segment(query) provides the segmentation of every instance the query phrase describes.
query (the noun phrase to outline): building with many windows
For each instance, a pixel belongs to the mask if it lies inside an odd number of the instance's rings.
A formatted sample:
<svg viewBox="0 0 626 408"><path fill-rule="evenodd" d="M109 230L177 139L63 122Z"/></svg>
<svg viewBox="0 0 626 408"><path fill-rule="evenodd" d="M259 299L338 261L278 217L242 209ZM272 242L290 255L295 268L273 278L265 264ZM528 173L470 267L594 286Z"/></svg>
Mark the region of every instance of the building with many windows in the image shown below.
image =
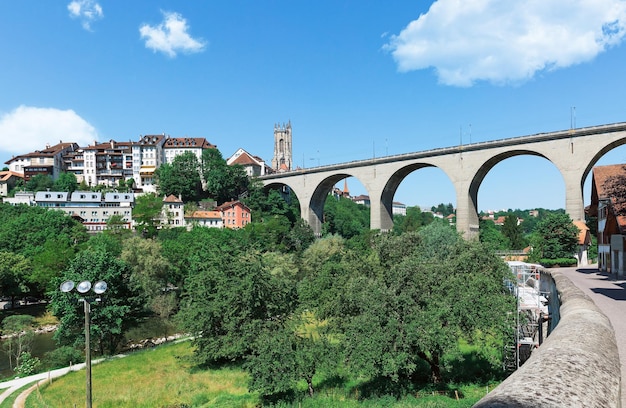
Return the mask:
<svg viewBox="0 0 626 408"><path fill-rule="evenodd" d="M593 167L591 203L588 211L588 215L597 219L598 269L621 277L625 276L626 264L626 195L623 187L626 183L626 164Z"/></svg>
<svg viewBox="0 0 626 408"><path fill-rule="evenodd" d="M189 230L195 226L213 228L223 228L224 224L221 212L217 211L197 210L192 213L192 214L185 216L185 224L188 230Z"/></svg>
<svg viewBox="0 0 626 408"><path fill-rule="evenodd" d="M4 163L8 165L10 171L23 175L24 181L28 181L34 176L40 174L50 175L55 181L61 172L65 170L64 155L74 151L78 149L78 144L74 143L67 143L61 142L53 146L47 145L46 148L40 151L38 150L27 154L16 156Z"/></svg>
<svg viewBox="0 0 626 408"><path fill-rule="evenodd" d="M249 177L266 175L272 173L273 171L260 157L252 155L246 151L244 149L240 148L230 157L226 161L228 165L241 165L244 169Z"/></svg>
<svg viewBox="0 0 626 408"><path fill-rule="evenodd" d="M181 198L173 195L170 195L163 198L163 207L161 220L161 224L176 227L180 227L185 225L184 210L184 203Z"/></svg>
<svg viewBox="0 0 626 408"><path fill-rule="evenodd" d="M42 207L61 211L72 217L79 219L89 232L99 232L107 229L107 223L111 217L118 216L120 222L123 228L131 229L132 223L132 210L134 206L134 193L121 193L115 192L105 193L86 191L75 191L71 193L54 191L42 191L35 193L34 199L34 205Z"/></svg>
<svg viewBox="0 0 626 408"><path fill-rule="evenodd" d="M201 163L203 151L207 149L217 149L217 146L210 143L204 138L192 138L188 137L180 138L175 138L167 137L163 146L163 150L166 163L172 163L175 157L184 154L188 152L194 154L198 160L199 163Z"/></svg>
<svg viewBox="0 0 626 408"><path fill-rule="evenodd" d="M9 171L0 171L0 197L6 197L10 190L14 188L19 180L23 180L23 175L15 172Z"/></svg>
<svg viewBox="0 0 626 408"><path fill-rule="evenodd" d="M216 208L215 210L221 213L223 221L224 227L235 229L242 228L251 222L251 210L245 205L239 201L229 201L231 202L226 202Z"/></svg>

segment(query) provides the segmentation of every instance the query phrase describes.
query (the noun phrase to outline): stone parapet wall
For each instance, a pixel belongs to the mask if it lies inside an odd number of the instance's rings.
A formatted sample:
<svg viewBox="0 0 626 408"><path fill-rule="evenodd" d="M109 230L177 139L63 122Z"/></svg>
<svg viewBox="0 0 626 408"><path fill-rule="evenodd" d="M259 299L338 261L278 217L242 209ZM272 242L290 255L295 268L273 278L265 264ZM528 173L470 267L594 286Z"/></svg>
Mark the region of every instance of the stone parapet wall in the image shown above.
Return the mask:
<svg viewBox="0 0 626 408"><path fill-rule="evenodd" d="M560 302L558 324L544 342L520 368L474 406L478 408L495 407L517 407L524 408L547 407L613 407L620 408L620 389L621 379L619 355L614 330L609 320L599 309L590 298L582 293L569 279L559 272L546 272L552 277Z"/></svg>

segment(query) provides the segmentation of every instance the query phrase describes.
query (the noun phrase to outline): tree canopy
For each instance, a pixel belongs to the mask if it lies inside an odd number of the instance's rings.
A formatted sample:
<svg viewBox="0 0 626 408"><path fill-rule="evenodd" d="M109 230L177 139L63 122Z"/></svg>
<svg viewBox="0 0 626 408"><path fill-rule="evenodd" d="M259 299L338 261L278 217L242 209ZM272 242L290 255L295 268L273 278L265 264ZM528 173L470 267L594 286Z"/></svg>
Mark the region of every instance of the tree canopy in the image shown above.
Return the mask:
<svg viewBox="0 0 626 408"><path fill-rule="evenodd" d="M200 164L196 155L190 152L186 152L175 157L171 164L165 163L158 167L155 173L159 192L163 195L174 195L181 198L184 202L191 201L198 201L202 195L202 185L200 173Z"/></svg>

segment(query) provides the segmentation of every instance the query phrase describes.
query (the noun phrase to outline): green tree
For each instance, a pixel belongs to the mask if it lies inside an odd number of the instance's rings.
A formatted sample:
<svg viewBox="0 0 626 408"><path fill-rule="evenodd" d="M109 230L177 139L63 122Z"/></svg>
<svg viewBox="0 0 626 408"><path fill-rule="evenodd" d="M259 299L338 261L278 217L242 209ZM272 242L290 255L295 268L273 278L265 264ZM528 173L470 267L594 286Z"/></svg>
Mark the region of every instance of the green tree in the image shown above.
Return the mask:
<svg viewBox="0 0 626 408"><path fill-rule="evenodd" d="M269 217L276 216L284 216L288 218L293 225L299 218L299 203L294 194L289 193L285 194L275 189L264 190L261 180L256 179L252 179L249 185L247 196L241 200L251 209L253 222L261 222Z"/></svg>
<svg viewBox="0 0 626 408"><path fill-rule="evenodd" d="M219 253L210 253L198 254L197 260L192 261L191 271L186 282L179 317L185 329L194 335L197 360L201 363L241 360L251 352L252 346L266 322L284 319L291 314L294 305L295 291L293 285L290 281L269 273L262 263L262 258L258 253L240 253L233 257L227 257Z"/></svg>
<svg viewBox="0 0 626 408"><path fill-rule="evenodd" d="M360 234L364 230L369 229L369 217L370 219L369 209L363 205L358 204L347 198L343 197L336 198L329 196L325 202L324 211L324 215L323 234L338 234L347 239Z"/></svg>
<svg viewBox="0 0 626 408"><path fill-rule="evenodd" d="M533 259L552 259L572 258L576 250L579 231L567 213L549 213L543 220L539 222L536 228L535 233L533 252Z"/></svg>
<svg viewBox="0 0 626 408"><path fill-rule="evenodd" d="M71 173L64 172L59 175L58 179L54 182L53 189L56 191L62 191L66 192L71 193L78 189L78 183L75 174Z"/></svg>
<svg viewBox="0 0 626 408"><path fill-rule="evenodd" d="M40 369L41 363L39 358L32 356L30 352L26 351L20 354L19 359L19 363L16 367L16 373L22 376L28 376L36 373Z"/></svg>
<svg viewBox="0 0 626 408"><path fill-rule="evenodd" d="M505 218L504 224L503 224L501 232L508 240L510 244L510 249L518 250L525 248L525 242L523 236L522 230L518 224L517 216L513 214L508 214Z"/></svg>
<svg viewBox="0 0 626 408"><path fill-rule="evenodd" d="M393 229L394 233L399 234L406 232L413 232L417 231L422 227L431 223L434 218L432 212L422 212L420 208L416 206L408 208L405 216L401 215L396 215L393 217L394 225Z"/></svg>
<svg viewBox="0 0 626 408"><path fill-rule="evenodd" d="M123 239L127 237L133 233L128 227L128 223L125 221L123 216L118 214L114 214L107 219L106 224L105 234L119 236Z"/></svg>
<svg viewBox="0 0 626 408"><path fill-rule="evenodd" d="M107 282L108 288L102 296L102 301L93 303L91 310L91 337L96 343L101 354L113 354L124 339L124 334L127 330L135 325L143 309L141 296L131 284L129 266L109 252L100 247L82 251L75 257L61 279L57 280L58 285L65 280L71 280L77 283L86 280L94 283L101 280ZM83 320L84 322L83 306L79 299L79 294L74 292L64 293L56 289L50 292L52 312L59 318L59 326L54 335L55 340L61 345L81 345L84 339ZM87 298L93 295L86 294Z"/></svg>
<svg viewBox="0 0 626 408"><path fill-rule="evenodd" d="M485 220L481 219L479 222L479 240L487 246L494 250L505 250L510 248L510 243L508 239L498 228L495 224L494 221L489 219Z"/></svg>
<svg viewBox="0 0 626 408"><path fill-rule="evenodd" d="M74 245L79 245L87 240L88 236L83 225L60 211L50 210L41 207L19 206L14 207L7 204L0 204L0 213L0 250L21 253L30 258L41 250L41 245L49 239L65 236Z"/></svg>
<svg viewBox="0 0 626 408"><path fill-rule="evenodd" d="M146 240L135 236L124 241L124 248L121 254L121 259L129 265L132 271L130 278L130 282L137 292L142 294L145 299L145 303L150 309L164 319L168 319L176 306L174 293L169 293L168 288L175 287L174 282L170 282L170 272L171 266L168 260L164 257L161 243L153 240Z"/></svg>
<svg viewBox="0 0 626 408"><path fill-rule="evenodd" d="M51 285L57 277L59 277L69 264L74 257L77 249L66 235L60 235L51 237L45 241L39 251L32 257L33 271L28 280L35 286L35 290L39 296L43 296L47 291L54 289Z"/></svg>
<svg viewBox="0 0 626 408"><path fill-rule="evenodd" d="M30 292L28 277L32 270L31 262L27 258L20 254L16 254L9 252L0 251L0 294L5 297L9 297L13 306L17 297L23 296Z"/></svg>
<svg viewBox="0 0 626 408"><path fill-rule="evenodd" d="M152 237L156 235L157 231L157 226L160 222L160 217L162 212L163 202L161 198L155 194L149 193L140 196L136 198L135 205L133 212L133 218L137 224L136 230L146 237Z"/></svg>
<svg viewBox="0 0 626 408"><path fill-rule="evenodd" d="M163 195L171 195L180 196L183 201L199 201L202 190L202 186L200 174L200 164L195 154L186 151L184 154L176 156L171 164L166 163L162 165L156 170L155 175L159 191Z"/></svg>
<svg viewBox="0 0 626 408"><path fill-rule="evenodd" d="M326 335L319 333L305 333L296 325L306 323L296 318L296 322L290 321L283 324L270 323L255 341L253 351L247 358L244 367L250 374L249 386L250 390L259 392L265 396L285 394L296 388L297 382L302 380L306 381L309 397L314 395L313 377L321 369L331 371L337 363L336 349Z"/></svg>
<svg viewBox="0 0 626 408"><path fill-rule="evenodd" d="M238 199L240 195L248 190L249 184L249 180L245 171L242 166L238 165L229 166L223 158L221 152L217 149L204 149L202 156L202 174L205 185L205 190L209 198L212 198L220 203L232 200Z"/></svg>
<svg viewBox="0 0 626 408"><path fill-rule="evenodd" d="M320 319L329 319L330 330L340 333L346 358L352 371L371 377L384 377L396 382L413 380L418 375L424 363L429 367L432 380L437 383L443 380L443 355L458 351L459 336L472 343L478 333L501 334L506 322L507 312L514 311L514 299L503 291L503 279L510 273L505 263L479 242L463 240L452 228L444 223L432 223L417 234L407 233L399 236L383 235L375 245L378 262L369 257L360 259L358 269L347 266L356 262L348 256L331 268L328 261L310 271L317 277L306 293L319 292L313 297L319 304L309 303Z"/></svg>
<svg viewBox="0 0 626 408"><path fill-rule="evenodd" d="M26 190L35 192L40 191L45 191L53 188L54 184L52 177L46 174L38 174L32 177L31 177L29 181L24 185Z"/></svg>
<svg viewBox="0 0 626 408"><path fill-rule="evenodd" d="M6 353L9 359L9 367L12 369L20 366L23 361L22 357L23 353L31 351L34 338L34 331L32 325L33 321L33 317L29 315L12 315L6 317L2 322L2 333L4 337L2 343L2 347Z"/></svg>
<svg viewBox="0 0 626 408"><path fill-rule="evenodd" d="M434 206L430 208L433 213L438 213L443 214L444 218L450 215L455 213L454 207L451 202L446 205L442 203L441 202L438 206Z"/></svg>
<svg viewBox="0 0 626 408"><path fill-rule="evenodd" d="M250 244L260 250L271 250L285 252L299 252L307 248L309 244L313 242L315 238L313 231L310 226L300 219L293 225L286 216L275 215L265 217L262 222L255 222L248 224L245 228Z"/></svg>

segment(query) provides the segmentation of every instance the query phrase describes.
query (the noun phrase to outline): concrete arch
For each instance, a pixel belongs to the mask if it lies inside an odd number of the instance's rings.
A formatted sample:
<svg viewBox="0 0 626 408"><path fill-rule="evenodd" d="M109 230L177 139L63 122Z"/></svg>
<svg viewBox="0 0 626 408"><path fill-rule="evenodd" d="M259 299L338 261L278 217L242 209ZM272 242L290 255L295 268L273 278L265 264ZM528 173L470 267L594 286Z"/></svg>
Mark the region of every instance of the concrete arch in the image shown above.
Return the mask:
<svg viewBox="0 0 626 408"><path fill-rule="evenodd" d="M320 233L323 207L319 204L335 182L349 176L357 178L365 187L370 197L371 228L384 230L392 227L391 208L393 194L404 177L414 170L425 167L438 167L452 180L457 196L457 229L470 238L478 235L478 215L477 210L478 190L487 173L498 163L513 156L524 155L540 156L548 160L558 169L564 180L566 195L565 210L575 221L584 219L583 189L585 179L593 166L604 154L618 146L626 144L626 123L612 124L566 130L437 149L350 162L261 176L265 185L274 182L283 183L291 187L300 200L303 218L309 222L316 232Z"/></svg>
<svg viewBox="0 0 626 408"><path fill-rule="evenodd" d="M279 190L284 188L282 187L286 187L290 190L290 194L293 193L298 200L299 205L300 209L301 219L305 213L303 209L303 200L299 197L301 197L297 190L292 187L289 183L283 182L273 182L271 183L264 183L263 189L267 192L269 190L275 189ZM301 190L301 194L303 193ZM290 183L293 184L295 183Z"/></svg>
<svg viewBox="0 0 626 408"><path fill-rule="evenodd" d="M334 185L335 185L340 181L348 177L353 177L363 184L367 191L367 188L357 176L344 172L338 172L330 175L318 182L312 193L308 203L309 212L307 220L315 233L319 235L322 231L323 215L324 206L329 193L332 191Z"/></svg>
<svg viewBox="0 0 626 408"><path fill-rule="evenodd" d="M519 150L513 150L500 153L493 156L486 160L483 165L478 168L471 181L469 189L469 195L475 211L478 212L478 193L481 185L487 175L495 166L510 158L520 156L533 156L545 159L554 165L554 164L550 159L540 152L526 149L521 149ZM554 167L558 170L557 166Z"/></svg>
<svg viewBox="0 0 626 408"><path fill-rule="evenodd" d="M419 161L402 167L395 171L389 178L383 188L380 199L380 222L383 230L390 230L393 226L393 211L392 207L395 194L400 185L405 179L409 175L414 172L427 168L435 168L442 171L450 181L451 184L454 185L450 176L446 169L430 162L423 162Z"/></svg>

